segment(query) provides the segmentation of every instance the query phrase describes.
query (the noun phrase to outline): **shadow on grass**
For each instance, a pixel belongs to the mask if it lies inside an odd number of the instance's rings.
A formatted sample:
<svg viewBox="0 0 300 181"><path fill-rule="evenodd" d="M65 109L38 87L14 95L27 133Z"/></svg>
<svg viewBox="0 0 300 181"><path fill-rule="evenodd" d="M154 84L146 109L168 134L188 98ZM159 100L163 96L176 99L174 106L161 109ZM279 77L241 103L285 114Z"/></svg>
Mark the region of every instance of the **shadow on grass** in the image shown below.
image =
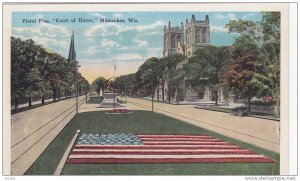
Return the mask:
<svg viewBox="0 0 300 181"><path fill-rule="evenodd" d="M216 137L252 150L270 157L277 161L275 164L271 163L189 163L171 164L167 163L161 164L66 164L61 175L268 175L279 175L279 154L268 151L215 133L159 114L147 111L134 111L134 114L124 115L108 115L101 111L99 112L91 112L81 113L74 117L27 171L25 175L52 175L54 172L64 152L77 129L81 129L81 133L101 133L105 134L110 133L154 134L206 134Z"/></svg>

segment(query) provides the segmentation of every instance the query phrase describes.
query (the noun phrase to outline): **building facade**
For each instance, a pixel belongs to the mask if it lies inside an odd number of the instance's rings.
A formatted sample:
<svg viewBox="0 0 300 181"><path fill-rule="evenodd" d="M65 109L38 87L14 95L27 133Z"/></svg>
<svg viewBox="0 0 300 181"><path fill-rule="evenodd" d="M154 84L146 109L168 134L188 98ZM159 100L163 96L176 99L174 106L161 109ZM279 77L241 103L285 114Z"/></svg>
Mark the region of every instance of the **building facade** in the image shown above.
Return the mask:
<svg viewBox="0 0 300 181"><path fill-rule="evenodd" d="M170 21L168 25L164 27L164 40L163 57L171 56L172 55L176 53L181 53L185 55L187 57L191 57L196 49L210 45L210 33L209 18L207 14L204 21L197 21L194 15L192 15L191 21L186 20L185 27L182 22L180 26L172 27Z"/></svg>
<svg viewBox="0 0 300 181"><path fill-rule="evenodd" d="M179 67L186 62L188 58L192 56L197 49L205 47L210 45L210 32L209 17L210 16L206 15L204 21L197 20L193 14L191 20L186 19L185 26L182 22L180 27L176 26L172 27L170 20L167 26L164 26L163 49L163 57L171 56L177 53L183 54L187 57L186 61L179 64ZM208 87L206 87L203 89L195 90L188 86L183 82L179 90L172 91L171 96L171 100L182 101L197 101L201 100L214 101L214 96ZM165 85L164 95L167 95L168 89ZM159 93L160 98L162 96L161 91L162 93L161 87Z"/></svg>

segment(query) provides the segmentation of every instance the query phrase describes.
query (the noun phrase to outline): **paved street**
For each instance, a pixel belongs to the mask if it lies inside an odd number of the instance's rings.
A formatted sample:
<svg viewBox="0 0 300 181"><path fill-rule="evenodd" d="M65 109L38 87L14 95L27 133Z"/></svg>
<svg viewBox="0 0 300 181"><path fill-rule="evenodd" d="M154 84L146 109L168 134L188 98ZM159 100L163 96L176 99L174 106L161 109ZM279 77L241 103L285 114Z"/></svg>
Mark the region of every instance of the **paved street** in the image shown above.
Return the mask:
<svg viewBox="0 0 300 181"><path fill-rule="evenodd" d="M64 127L74 116L76 112L75 107L76 99L72 98L47 105L12 115L11 132L11 175L22 175L33 163L51 142L60 132ZM85 96L81 96L78 100L85 100Z"/></svg>
<svg viewBox="0 0 300 181"><path fill-rule="evenodd" d="M230 115L226 113L211 111L200 109L196 109L191 105L170 105L170 104L154 102L154 111L158 112L163 114L186 122L230 137L239 140L273 151L279 153L280 149L279 143L280 137L279 129L280 127L280 122L265 119L249 117L239 117ZM135 109L139 106L139 109L146 109L151 110L151 101L141 99L133 98L127 98L127 103L126 105L128 109Z"/></svg>

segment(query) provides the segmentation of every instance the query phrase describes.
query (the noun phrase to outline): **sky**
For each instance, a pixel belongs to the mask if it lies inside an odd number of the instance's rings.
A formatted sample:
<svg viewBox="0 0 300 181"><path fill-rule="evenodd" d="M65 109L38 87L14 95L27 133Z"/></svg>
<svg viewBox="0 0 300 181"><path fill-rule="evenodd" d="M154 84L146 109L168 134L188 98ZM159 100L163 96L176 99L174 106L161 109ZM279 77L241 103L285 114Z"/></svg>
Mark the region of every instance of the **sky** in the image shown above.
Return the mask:
<svg viewBox="0 0 300 181"><path fill-rule="evenodd" d="M151 57L162 57L163 51L163 27L170 21L172 26L180 26L181 22L185 23L186 19L191 20L192 14L194 14L197 20L205 20L205 15L209 15L211 45L220 46L228 46L233 44L234 40L238 35L229 33L225 26L230 20L246 19L255 21L256 22L261 20L261 14L258 12L162 12L14 12L12 18L12 36L19 37L24 40L31 38L34 42L59 54L67 58L69 50L72 31L74 31L75 39L76 58L81 66L79 70L84 77L91 83L96 78L100 76L107 78L113 77L114 65L115 63L117 68L115 74L118 76L130 73L135 73L140 65L147 59ZM124 22L100 22L100 20L106 18L112 20L124 20ZM135 22L129 22L129 18L135 19Z"/></svg>

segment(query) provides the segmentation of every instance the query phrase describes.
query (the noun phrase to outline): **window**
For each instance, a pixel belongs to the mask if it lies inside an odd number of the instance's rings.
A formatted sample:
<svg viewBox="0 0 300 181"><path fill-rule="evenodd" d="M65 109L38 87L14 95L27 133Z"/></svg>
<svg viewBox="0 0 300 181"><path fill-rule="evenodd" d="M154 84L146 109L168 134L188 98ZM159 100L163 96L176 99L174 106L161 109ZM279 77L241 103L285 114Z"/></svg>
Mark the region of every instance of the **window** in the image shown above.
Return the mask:
<svg viewBox="0 0 300 181"><path fill-rule="evenodd" d="M196 28L195 32L196 31L195 37L196 43L200 43L201 36L201 32L200 28Z"/></svg>
<svg viewBox="0 0 300 181"><path fill-rule="evenodd" d="M172 36L171 43L171 48L175 48L176 40L175 36Z"/></svg>
<svg viewBox="0 0 300 181"><path fill-rule="evenodd" d="M206 29L203 29L202 32L202 43L206 43Z"/></svg>
<svg viewBox="0 0 300 181"><path fill-rule="evenodd" d="M202 43L206 43L206 34L204 33L202 33Z"/></svg>
<svg viewBox="0 0 300 181"><path fill-rule="evenodd" d="M168 46L167 48L168 40L167 36L165 36L165 37L164 41L165 39L164 44L164 49L167 50Z"/></svg>

